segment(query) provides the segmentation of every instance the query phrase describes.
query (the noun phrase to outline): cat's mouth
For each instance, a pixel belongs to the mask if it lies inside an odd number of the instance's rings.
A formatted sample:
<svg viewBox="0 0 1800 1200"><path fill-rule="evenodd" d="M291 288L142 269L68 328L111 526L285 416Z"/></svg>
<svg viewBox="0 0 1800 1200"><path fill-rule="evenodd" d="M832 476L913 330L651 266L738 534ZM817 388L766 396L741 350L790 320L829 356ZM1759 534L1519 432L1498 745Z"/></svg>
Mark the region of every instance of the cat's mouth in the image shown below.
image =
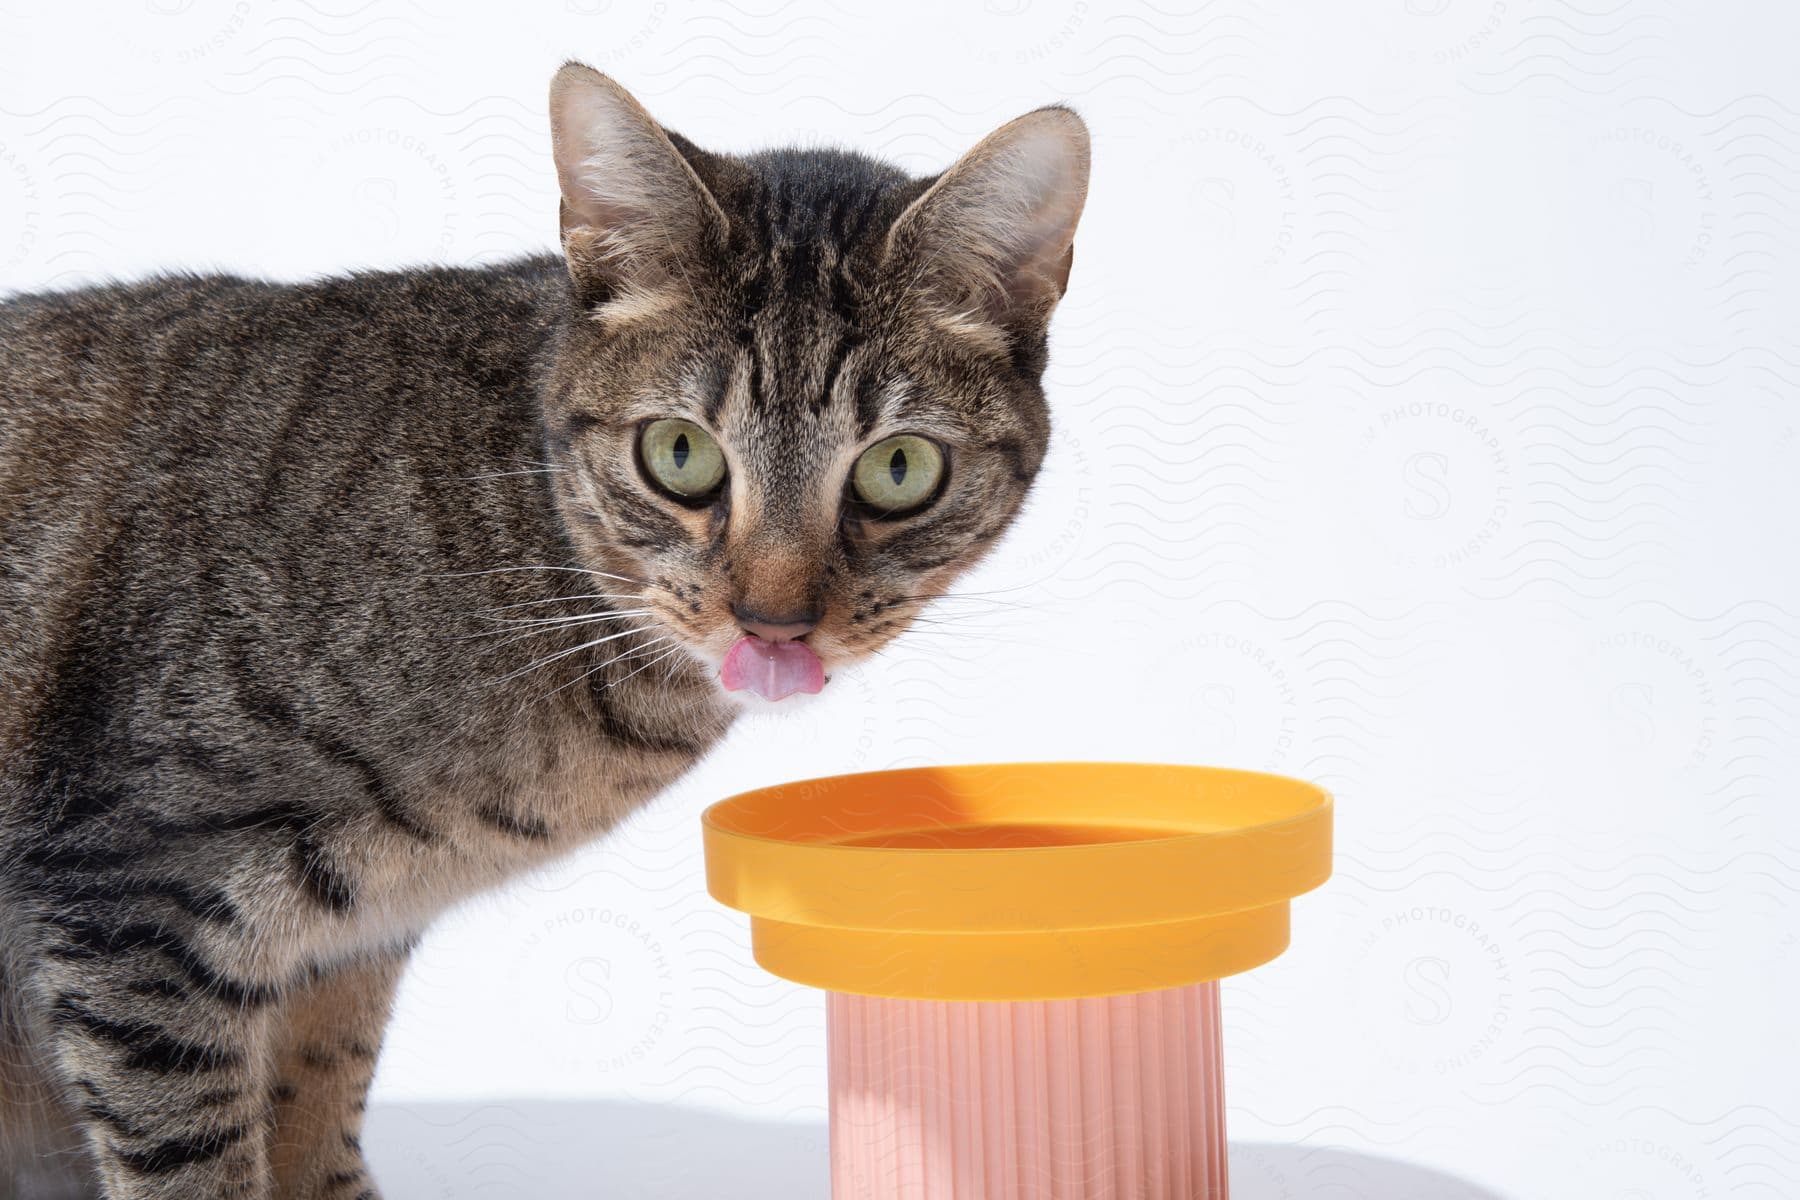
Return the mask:
<svg viewBox="0 0 1800 1200"><path fill-rule="evenodd" d="M748 692L770 701L778 701L795 694L815 694L821 691L826 680L823 663L812 647L799 640L770 641L748 633L733 645L721 665L719 676L721 686L729 692Z"/></svg>

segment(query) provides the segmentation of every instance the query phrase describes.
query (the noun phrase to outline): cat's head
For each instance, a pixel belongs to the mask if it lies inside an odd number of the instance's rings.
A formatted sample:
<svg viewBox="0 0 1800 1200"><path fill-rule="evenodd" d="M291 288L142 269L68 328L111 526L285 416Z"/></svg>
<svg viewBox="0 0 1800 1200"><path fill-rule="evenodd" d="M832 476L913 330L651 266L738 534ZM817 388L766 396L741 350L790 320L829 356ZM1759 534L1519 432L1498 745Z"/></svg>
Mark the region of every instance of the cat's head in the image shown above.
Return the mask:
<svg viewBox="0 0 1800 1200"><path fill-rule="evenodd" d="M1082 121L1066 108L1038 109L998 129L939 177L919 179L856 153L788 149L740 157L706 152L659 126L625 90L593 69L570 63L554 78L550 106L565 250L577 313L558 348L544 413L564 515L578 551L592 569L633 581L650 619L730 688L768 695L817 689L831 670L879 649L989 548L1017 513L1045 452L1049 426L1041 385L1048 317L1065 288L1088 177L1089 141Z"/></svg>

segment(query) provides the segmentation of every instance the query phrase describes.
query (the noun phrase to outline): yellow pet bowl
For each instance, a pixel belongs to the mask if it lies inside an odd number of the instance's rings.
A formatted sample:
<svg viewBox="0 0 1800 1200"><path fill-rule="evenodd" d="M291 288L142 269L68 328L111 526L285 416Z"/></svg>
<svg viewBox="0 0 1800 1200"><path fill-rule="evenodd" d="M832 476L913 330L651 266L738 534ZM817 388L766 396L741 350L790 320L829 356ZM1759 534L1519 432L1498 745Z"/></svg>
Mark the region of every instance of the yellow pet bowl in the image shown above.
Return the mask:
<svg viewBox="0 0 1800 1200"><path fill-rule="evenodd" d="M1176 987L1242 972L1277 956L1288 944L1290 899L1323 883L1330 873L1332 799L1319 787L1277 775L1204 767L1101 763L1033 763L924 768L818 779L746 792L714 805L703 815L708 889L722 903L750 914L755 958L776 976L834 991L897 998L956 1000L1032 1000L1103 996Z"/></svg>
<svg viewBox="0 0 1800 1200"><path fill-rule="evenodd" d="M932 768L823 779L747 792L710 807L703 820L709 887L719 901L750 914L755 958L775 975L826 989L832 1197L844 1200L1229 1200L1229 1153L1224 1121L1220 978L1265 963L1288 945L1290 899L1322 883L1330 873L1331 797L1314 785L1267 774L1181 766L1057 763Z"/></svg>

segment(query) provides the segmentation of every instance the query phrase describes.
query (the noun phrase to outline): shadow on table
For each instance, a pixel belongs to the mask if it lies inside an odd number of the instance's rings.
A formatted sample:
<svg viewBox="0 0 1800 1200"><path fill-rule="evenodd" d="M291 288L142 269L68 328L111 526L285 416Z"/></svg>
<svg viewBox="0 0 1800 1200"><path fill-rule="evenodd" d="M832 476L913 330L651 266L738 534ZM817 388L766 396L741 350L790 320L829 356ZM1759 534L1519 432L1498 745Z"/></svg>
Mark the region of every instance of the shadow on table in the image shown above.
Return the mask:
<svg viewBox="0 0 1800 1200"><path fill-rule="evenodd" d="M613 1102L516 1100L485 1103L389 1104L372 1110L363 1142L387 1200L716 1200L827 1200L826 1138L823 1124L760 1122L667 1105ZM1232 1200L1505 1200L1498 1195L1437 1171L1389 1159L1324 1147L1236 1142L1232 1143Z"/></svg>
<svg viewBox="0 0 1800 1200"><path fill-rule="evenodd" d="M1231 1174L1231 1200L1506 1200L1501 1194L1434 1169L1398 1160L1335 1148L1233 1141L1230 1148Z"/></svg>

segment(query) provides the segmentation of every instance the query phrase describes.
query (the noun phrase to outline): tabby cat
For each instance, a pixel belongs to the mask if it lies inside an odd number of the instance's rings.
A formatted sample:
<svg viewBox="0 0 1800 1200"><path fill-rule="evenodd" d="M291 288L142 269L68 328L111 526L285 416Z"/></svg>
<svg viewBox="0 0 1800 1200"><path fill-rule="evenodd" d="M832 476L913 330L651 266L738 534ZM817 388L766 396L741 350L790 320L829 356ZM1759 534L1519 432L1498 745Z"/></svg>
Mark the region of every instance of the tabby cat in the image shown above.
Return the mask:
<svg viewBox="0 0 1800 1200"><path fill-rule="evenodd" d="M1065 287L1089 169L1086 128L1070 110L1045 107L1001 127L940 176L923 178L835 149L712 154L659 125L610 78L572 62L555 75L549 101L564 253L482 268L419 268L293 285L193 275L13 298L0 305L0 1138L0 1186L42 1198L375 1197L358 1134L393 989L418 935L446 905L590 842L694 765L744 707L814 690L897 634L1012 521L1044 456L1046 323Z"/></svg>

